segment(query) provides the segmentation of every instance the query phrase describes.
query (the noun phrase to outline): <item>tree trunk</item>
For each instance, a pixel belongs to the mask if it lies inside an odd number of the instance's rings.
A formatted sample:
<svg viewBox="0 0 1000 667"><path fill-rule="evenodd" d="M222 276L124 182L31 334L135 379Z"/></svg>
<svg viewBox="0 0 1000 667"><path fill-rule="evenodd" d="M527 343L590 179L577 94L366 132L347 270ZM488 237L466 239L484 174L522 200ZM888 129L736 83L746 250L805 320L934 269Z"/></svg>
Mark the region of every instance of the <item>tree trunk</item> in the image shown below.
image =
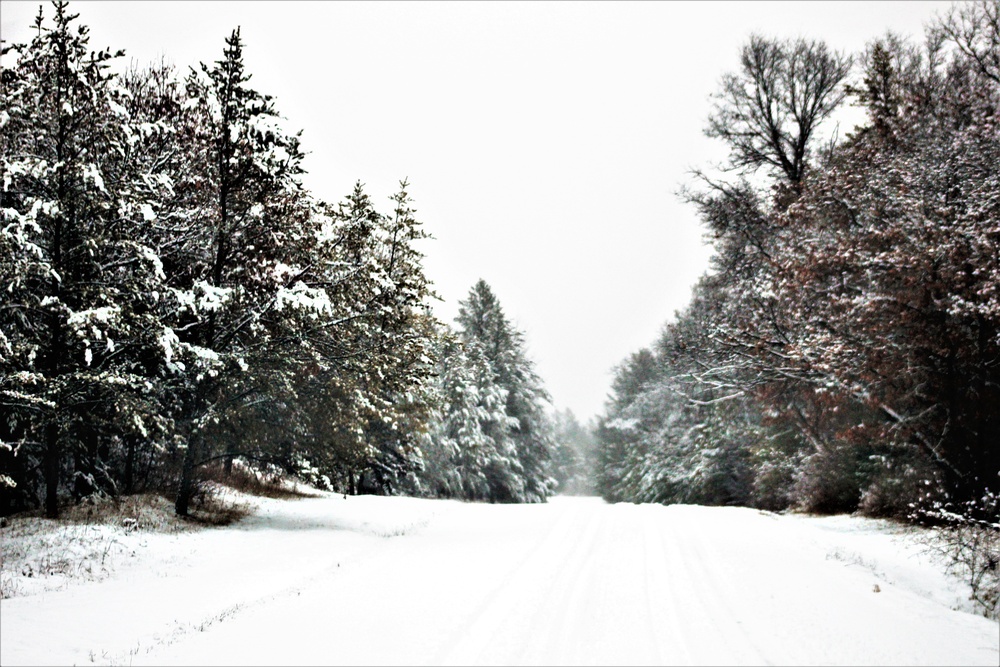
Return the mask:
<svg viewBox="0 0 1000 667"><path fill-rule="evenodd" d="M223 469L224 475L227 479L231 476L232 472L234 455L235 457L236 453L235 448L231 442L227 447L226 455L224 459Z"/></svg>
<svg viewBox="0 0 1000 667"><path fill-rule="evenodd" d="M86 482L86 465L83 454L79 449L79 444L73 450L71 454L73 468L72 483L72 496L74 504L79 503L80 500L88 494L88 486Z"/></svg>
<svg viewBox="0 0 1000 667"><path fill-rule="evenodd" d="M183 462L181 479L175 504L175 511L178 516L188 516L190 501L194 488L194 475L195 465L197 461L198 439L197 435L190 438Z"/></svg>
<svg viewBox="0 0 1000 667"><path fill-rule="evenodd" d="M59 478L59 470L60 458L58 428L55 423L49 423L45 429L45 435L46 445L43 462L43 472L46 490L45 499L45 515L49 518L57 518L59 513L57 494Z"/></svg>
<svg viewBox="0 0 1000 667"><path fill-rule="evenodd" d="M134 472L135 460L136 440L135 436L126 436L126 455L124 475L124 494L127 495L133 493L134 485Z"/></svg>
<svg viewBox="0 0 1000 667"><path fill-rule="evenodd" d="M97 490L96 481L98 464L99 462L97 433L90 427L85 425L80 427L80 442L74 450L73 458L74 464L73 494L76 501L92 494Z"/></svg>

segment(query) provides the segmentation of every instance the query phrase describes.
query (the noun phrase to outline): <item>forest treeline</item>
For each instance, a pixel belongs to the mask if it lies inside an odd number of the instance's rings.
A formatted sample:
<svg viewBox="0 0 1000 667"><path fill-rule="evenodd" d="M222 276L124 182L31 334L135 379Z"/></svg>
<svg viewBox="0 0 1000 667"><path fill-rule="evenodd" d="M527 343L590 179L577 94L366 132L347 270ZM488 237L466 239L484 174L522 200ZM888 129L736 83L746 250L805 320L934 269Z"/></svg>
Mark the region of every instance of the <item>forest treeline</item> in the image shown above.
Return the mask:
<svg viewBox="0 0 1000 667"><path fill-rule="evenodd" d="M0 108L2 199L0 270L0 514L41 507L51 517L65 504L93 496L155 491L173 493L178 514L189 514L210 468L228 475L234 461L298 475L322 487L349 493L410 493L501 502L542 501L573 474L574 456L555 446L556 429L576 422L547 416L547 395L525 351L523 336L508 320L490 287L480 280L468 294L454 327L436 321L428 307L434 297L418 245L426 237L404 183L383 212L358 184L343 201L331 204L303 188L300 136L285 130L274 100L251 86L238 28L228 37L220 60L180 73L168 66L122 68L122 52L90 50L88 31L63 2L54 2L49 19L40 7L31 43L5 45Z"/></svg>
<svg viewBox="0 0 1000 667"><path fill-rule="evenodd" d="M741 49L738 69L722 77L705 131L730 149L722 177L701 174L683 196L696 208L715 252L709 269L695 287L691 303L664 327L657 341L621 362L598 431L600 492L611 501L749 505L770 510L797 509L913 518L921 508L962 507L1000 521L995 494L1000 487L1000 34L1000 2L959 3L932 23L919 43L887 33L852 58L816 41L753 36ZM865 109L868 120L837 142L824 135L824 124L846 103Z"/></svg>
<svg viewBox="0 0 1000 667"><path fill-rule="evenodd" d="M609 501L722 504L912 518L915 509L954 506L995 515L1000 460L1000 2L958 3L916 43L888 33L851 57L818 41L753 36L741 49L739 69L722 77L706 130L731 150L725 176L702 175L683 195L695 206L716 252L688 307L665 326L659 339L619 365L605 413L592 434L569 413L547 413L548 396L517 331L486 282L474 284L452 326L436 321L429 307L435 296L422 264L423 231L404 181L383 212L359 184L339 203L325 201L303 187L300 136L285 130L274 99L251 87L238 28L228 37L220 60L181 73L166 65L124 69L121 51L91 51L87 29L58 1L47 20L40 9L32 42L3 46L0 166L0 515L40 506L53 517L66 502L154 490L172 494L178 514L188 514L209 473L226 475L235 461L292 474L343 493L404 493L499 502L541 501L558 489L586 494L595 488ZM838 141L825 136L829 120L847 103L864 107L868 121Z"/></svg>

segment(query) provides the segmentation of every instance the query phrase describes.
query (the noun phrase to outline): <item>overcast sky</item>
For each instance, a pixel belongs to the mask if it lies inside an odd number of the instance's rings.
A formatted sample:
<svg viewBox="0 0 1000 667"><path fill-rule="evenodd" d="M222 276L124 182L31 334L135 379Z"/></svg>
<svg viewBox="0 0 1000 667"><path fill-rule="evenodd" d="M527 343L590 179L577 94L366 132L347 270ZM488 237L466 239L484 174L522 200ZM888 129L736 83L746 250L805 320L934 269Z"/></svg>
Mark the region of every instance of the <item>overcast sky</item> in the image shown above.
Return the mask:
<svg viewBox="0 0 1000 667"><path fill-rule="evenodd" d="M92 48L122 48L141 65L165 57L179 68L220 59L224 39L236 25L242 28L247 66L257 90L274 96L290 130L303 130L308 186L320 197L339 202L359 179L385 212L400 180L408 177L419 218L435 239L424 244L427 272L443 300L434 311L449 323L472 284L481 277L493 287L511 320L526 334L530 352L557 408L570 408L583 421L602 411L614 366L632 352L653 342L663 324L689 301L691 285L706 268L709 255L693 209L675 196L691 170L723 160L723 147L701 134L720 75L737 67L738 49L750 33L824 39L834 48L854 52L888 29L920 39L926 22L949 5L941 2L668 2L358 2L87 2L70 5L91 28ZM2 39L27 42L39 2L2 0Z"/></svg>

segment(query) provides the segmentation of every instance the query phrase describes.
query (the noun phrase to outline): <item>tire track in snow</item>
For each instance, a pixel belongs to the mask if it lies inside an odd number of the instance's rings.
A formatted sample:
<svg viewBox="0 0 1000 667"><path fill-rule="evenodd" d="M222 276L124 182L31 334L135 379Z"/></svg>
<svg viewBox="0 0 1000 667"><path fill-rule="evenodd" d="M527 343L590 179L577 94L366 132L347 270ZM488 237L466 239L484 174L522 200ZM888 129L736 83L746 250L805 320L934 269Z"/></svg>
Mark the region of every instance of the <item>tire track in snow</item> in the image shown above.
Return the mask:
<svg viewBox="0 0 1000 667"><path fill-rule="evenodd" d="M678 506L677 511L650 506L649 509L662 517L656 524L664 544L669 544L671 557L670 576L678 585L677 605L685 611L678 618L682 634L702 640L711 639L710 643L699 642L700 663L707 657L710 664L771 664L756 645L729 608L726 593L715 584L714 578L717 573L705 564L712 550L705 547L701 536L705 529L684 516L683 508Z"/></svg>
<svg viewBox="0 0 1000 667"><path fill-rule="evenodd" d="M682 665L694 663L694 656L686 633L681 631L683 624L681 620L687 615L681 610L683 601L679 594L680 588L675 576L670 575L675 565L664 543L664 529L657 517L651 517L643 523L645 542L650 553L647 575L649 589L656 592L649 612L659 653L664 657L661 663ZM645 511L651 514L656 510L649 506L644 506ZM663 634L669 634L670 642L663 640Z"/></svg>
<svg viewBox="0 0 1000 667"><path fill-rule="evenodd" d="M191 635L205 631L215 625L235 618L241 614L266 605L272 602L300 594L312 584L343 572L342 563L356 561L358 557L338 561L302 577L293 584L262 596L244 599L207 614L203 614L194 620L180 621L175 620L165 628L161 628L136 639L134 645L127 650L101 648L89 650L91 655L100 656L109 664L131 664L135 656L173 645Z"/></svg>
<svg viewBox="0 0 1000 667"><path fill-rule="evenodd" d="M618 582L608 581L614 584L615 614L623 618L632 617L632 623L618 630L625 636L617 639L624 644L616 647L616 651L635 651L634 659L645 664L662 664L663 656L658 630L654 625L651 613L652 604L648 570L650 563L648 544L643 527L645 522L641 513L636 511L637 507L632 505L614 505L606 508L614 519L611 523L613 533L604 540L606 559L604 570L608 572L621 571ZM636 616L634 610L636 606L647 611Z"/></svg>
<svg viewBox="0 0 1000 667"><path fill-rule="evenodd" d="M540 629L525 646L518 657L521 661L538 663L546 656L567 656L567 650L574 646L573 640L580 622L581 610L585 609L585 605L581 599L594 575L594 560L590 557L597 545L605 517L603 513L587 516L581 535L565 562L556 564L559 572L552 578L542 604L533 615L532 625Z"/></svg>
<svg viewBox="0 0 1000 667"><path fill-rule="evenodd" d="M240 596L234 601L228 600L192 617L168 622L135 638L128 649L102 647L89 649L90 656L99 656L109 664L131 664L137 656L165 648L202 633L219 624L235 620L240 616L261 609L272 603L298 596L319 584L340 576L349 576L355 565L371 563L372 559L388 561L394 558L391 550L383 549L373 554L365 544L359 542L348 548L336 538L339 533L348 532L363 536L365 540L388 540L425 529L438 516L437 511L402 526L381 526L367 522L355 522L343 521L331 516L320 516L304 520L297 516L295 509L301 510L307 501L294 506L278 506L284 509L294 508L275 522L279 525L292 520L299 530L330 536L319 544L330 542L336 555L324 559L324 564L311 566L284 585L261 595ZM234 532L247 533L267 531L277 534L286 529L275 530L269 515L256 515L233 527Z"/></svg>
<svg viewBox="0 0 1000 667"><path fill-rule="evenodd" d="M660 514L630 505L601 505L584 514L562 515L549 533L504 578L503 591L493 591L443 645L430 664L536 664L540 662L575 664L603 664L620 662L626 654L631 661L644 664L691 664L694 655L682 629L693 605L700 610L698 634L704 626L714 624L711 605L704 601L705 595L684 582L692 579L690 562L683 557L670 557L664 544ZM548 582L543 586L531 589L540 581ZM636 615L636 603L642 611Z"/></svg>
<svg viewBox="0 0 1000 667"><path fill-rule="evenodd" d="M757 576L736 577L732 564L740 560L732 555L735 551L732 537L721 533L711 526L698 525L689 520L686 524L684 546L697 555L692 560L701 575L699 580L704 582L703 591L708 591L715 601L714 608L722 612L727 626L733 630L726 635L736 642L740 657L732 661L750 664L772 664L784 661L772 653L775 646L773 641L768 652L761 644L760 636L751 632L744 620L749 620L748 616L735 608L734 600L746 599L745 593L735 596L734 592L751 587L761 587L762 583ZM755 600L761 595L754 595Z"/></svg>
<svg viewBox="0 0 1000 667"><path fill-rule="evenodd" d="M456 505L447 521L435 521L415 535L361 544L360 561L341 575L316 572L299 599L292 594L259 597L202 633L187 631L168 651L136 659L167 664L197 660L221 664L790 664L798 663L947 664L941 658L955 653L934 643L933 609L901 607L887 591L875 597L859 574L833 565L790 522L756 516L749 509L612 505L587 500L555 499L547 506ZM325 533L313 533L300 547L329 553ZM956 622L948 627L959 637L982 639ZM986 664L995 664L996 651L985 647ZM272 630L281 631L282 643L268 641ZM913 630L897 632L897 618Z"/></svg>
<svg viewBox="0 0 1000 667"><path fill-rule="evenodd" d="M503 646L496 646L502 634L496 630L525 617L524 611L532 608L532 598L540 597L540 592L530 587L539 579L536 573L540 568L558 566L573 548L579 535L579 524L588 522L588 513L578 506L561 508L543 538L530 547L486 594L461 624L450 632L448 638L428 664L467 664L483 661L494 663L501 662L496 655L484 655L492 651L502 650ZM544 592L549 593L555 581L550 577L545 577L550 582Z"/></svg>
<svg viewBox="0 0 1000 667"><path fill-rule="evenodd" d="M573 577L563 580L559 599L552 602L548 612L556 621L543 635L548 640L539 652L528 656L531 662L552 661L571 664L604 664L621 662L625 654L635 663L661 664L663 651L656 640L657 634L649 616L642 617L638 625L621 621L634 616L629 603L640 600L649 593L645 569L646 555L638 541L640 534L630 514L623 515L613 507L604 505L595 509L586 540L581 540L573 567Z"/></svg>

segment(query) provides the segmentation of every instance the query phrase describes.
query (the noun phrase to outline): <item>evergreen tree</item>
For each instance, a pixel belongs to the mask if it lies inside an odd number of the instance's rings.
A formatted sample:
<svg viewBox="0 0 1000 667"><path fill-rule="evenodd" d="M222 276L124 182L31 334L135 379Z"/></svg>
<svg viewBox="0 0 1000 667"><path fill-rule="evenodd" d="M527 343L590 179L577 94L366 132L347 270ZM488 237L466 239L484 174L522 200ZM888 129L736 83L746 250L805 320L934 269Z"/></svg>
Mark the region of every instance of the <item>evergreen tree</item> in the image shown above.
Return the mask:
<svg viewBox="0 0 1000 667"><path fill-rule="evenodd" d="M439 334L438 367L436 389L438 405L429 440L423 449L424 466L420 476L426 492L439 497L453 497L468 500L488 500L492 499L490 477L494 479L493 488L498 486L515 487L517 483L513 476L510 441L506 434L515 424L515 420L506 414L506 392L493 382L493 373L479 346L460 342L454 332L446 328Z"/></svg>
<svg viewBox="0 0 1000 667"><path fill-rule="evenodd" d="M514 449L508 461L524 488L511 488L509 470L499 465L489 467L494 499L504 501L542 501L553 492L555 483L549 472L553 446L550 425L544 407L549 398L524 349L524 337L507 319L496 297L485 281L480 280L472 288L467 299L461 302L457 320L462 340L479 346L492 370L495 383L506 392L506 414L517 422L509 434ZM496 433L494 439L502 443L501 433Z"/></svg>
<svg viewBox="0 0 1000 667"><path fill-rule="evenodd" d="M47 28L41 9L35 24L37 35L30 43L5 48L18 54L16 65L3 71L4 92L0 114L4 138L2 157L4 225L0 235L0 274L4 281L5 305L0 310L0 379L8 415L0 429L8 453L13 445L21 462L39 461L44 481L46 514L56 516L63 479L77 497L100 490L117 492L117 481L108 468L111 431L128 438L145 435L153 409L145 396L151 388L146 376L158 325L152 302L167 289L157 253L133 233L143 214L141 175L130 168L131 138L137 130L124 107L128 97L109 67L119 53L88 51L89 34L63 2L55 2L53 26Z"/></svg>
<svg viewBox="0 0 1000 667"><path fill-rule="evenodd" d="M296 243L303 237L298 212L307 207L299 181L302 155L297 135L283 133L272 99L247 86L250 78L244 68L239 28L227 38L222 59L210 67L204 64L188 76L185 124L188 167L178 183L188 195L180 214L193 223L168 276L181 311L176 325L164 333L163 346L171 352L171 368L185 383L177 424L184 435L184 458L176 505L178 514L187 514L197 466L219 454L214 446L221 443L227 460L239 452L240 441L229 421L244 418L246 409L272 402L287 386L287 366L274 357L270 344L281 335L281 326L294 321L284 316L281 307L288 301L321 311L326 303L315 294L302 292L297 279L302 267Z"/></svg>
<svg viewBox="0 0 1000 667"><path fill-rule="evenodd" d="M386 493L410 485L419 460L417 445L426 435L430 407L428 394L433 366L434 321L428 310L428 301L434 296L423 269L417 244L427 236L419 226L403 181L400 192L393 196L394 211L390 216L379 213L359 182L346 200L322 216L315 232L321 252L303 277L305 289L323 289L331 311L299 332L312 346L312 356L304 361L312 370L300 385L311 442L309 457L325 460L324 470L352 493L361 491Z"/></svg>
<svg viewBox="0 0 1000 667"><path fill-rule="evenodd" d="M570 409L555 413L553 420L553 439L555 444L553 456L553 476L558 484L557 489L560 493L574 495L593 495L596 491L595 473L597 468L595 443L592 430L582 426Z"/></svg>
<svg viewBox="0 0 1000 667"><path fill-rule="evenodd" d="M272 99L253 89L243 63L243 43L238 28L227 38L221 61L195 69L182 82L164 65L114 75L110 66L118 54L87 52L88 33L58 1L53 29L39 15L35 40L3 50L18 60L2 72L0 175L3 183L0 270L5 296L0 314L0 509L4 514L35 503L42 487L47 513L54 515L61 499L99 493L127 493L155 486L176 491L176 511L186 515L204 465L239 457L355 488L359 481L385 493L410 487L429 428L435 326L425 303L433 297L417 245L425 238L403 182L388 216L377 212L360 186L338 207L312 198L300 185L302 153L298 136L284 132Z"/></svg>

